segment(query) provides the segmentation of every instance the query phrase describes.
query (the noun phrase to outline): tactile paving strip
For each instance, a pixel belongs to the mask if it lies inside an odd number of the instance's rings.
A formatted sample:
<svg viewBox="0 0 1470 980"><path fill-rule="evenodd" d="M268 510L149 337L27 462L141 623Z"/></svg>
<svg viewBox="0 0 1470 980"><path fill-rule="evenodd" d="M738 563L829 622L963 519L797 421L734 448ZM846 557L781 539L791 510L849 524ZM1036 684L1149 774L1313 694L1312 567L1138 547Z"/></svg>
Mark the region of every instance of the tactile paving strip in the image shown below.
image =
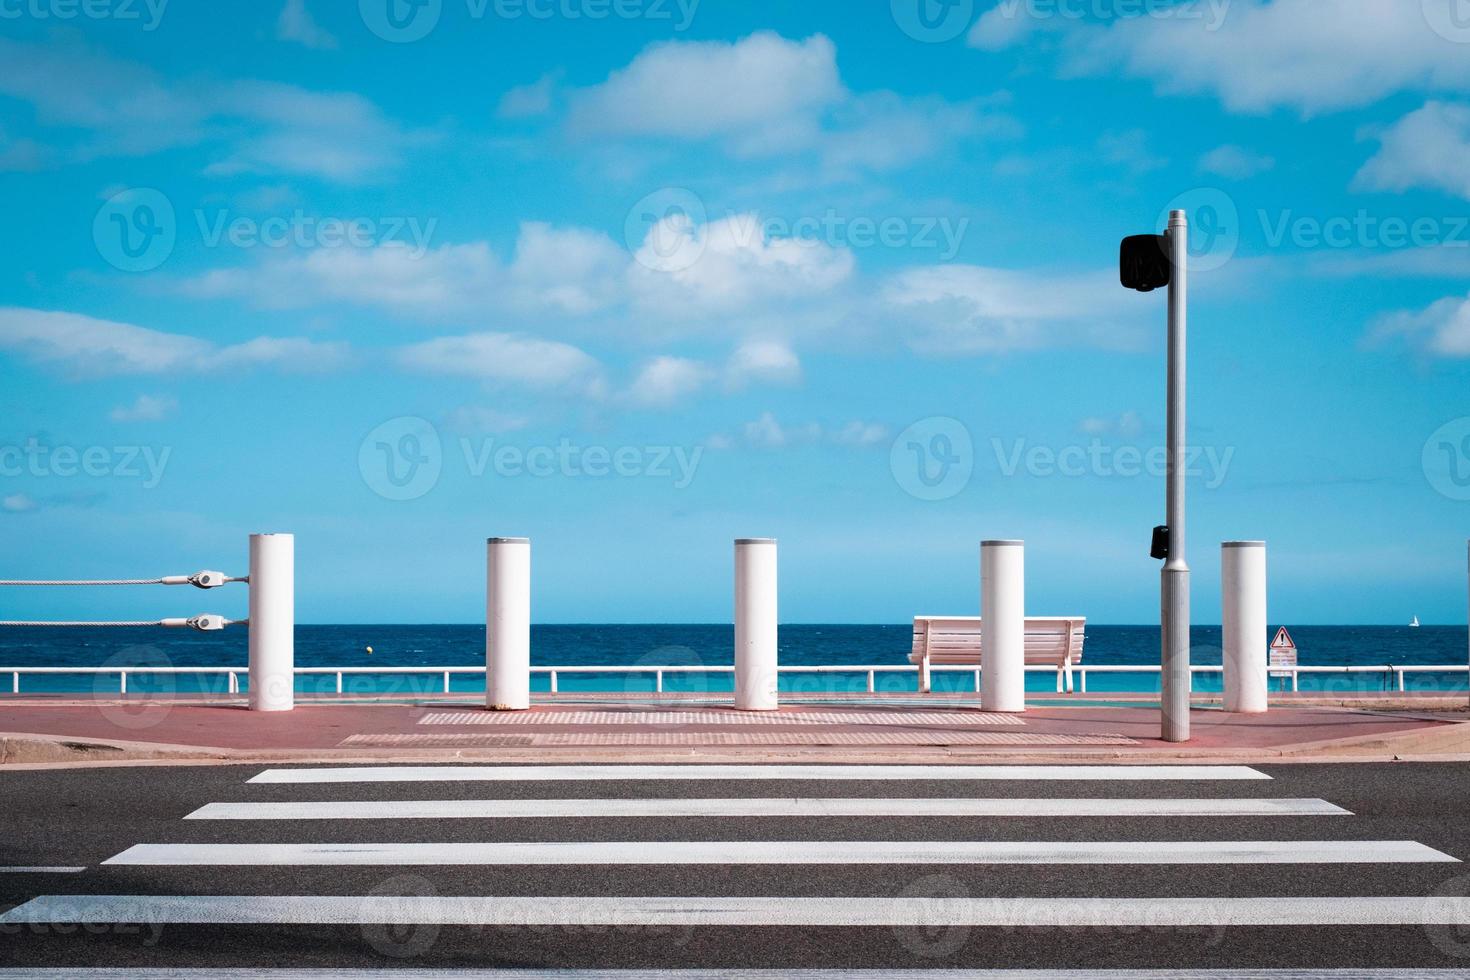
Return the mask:
<svg viewBox="0 0 1470 980"><path fill-rule="evenodd" d="M597 746L855 745L1138 745L1132 738L1116 734L1081 735L970 731L932 732L895 730L850 732L551 732L522 735L462 734L355 734L339 744L343 746L412 747Z"/></svg>
<svg viewBox="0 0 1470 980"><path fill-rule="evenodd" d="M808 711L785 713L749 713L732 710L671 711L541 711L519 712L473 711L426 713L417 720L420 725L679 725L779 727L801 725L959 726L1020 726L1026 724L1019 715L984 712L925 712Z"/></svg>

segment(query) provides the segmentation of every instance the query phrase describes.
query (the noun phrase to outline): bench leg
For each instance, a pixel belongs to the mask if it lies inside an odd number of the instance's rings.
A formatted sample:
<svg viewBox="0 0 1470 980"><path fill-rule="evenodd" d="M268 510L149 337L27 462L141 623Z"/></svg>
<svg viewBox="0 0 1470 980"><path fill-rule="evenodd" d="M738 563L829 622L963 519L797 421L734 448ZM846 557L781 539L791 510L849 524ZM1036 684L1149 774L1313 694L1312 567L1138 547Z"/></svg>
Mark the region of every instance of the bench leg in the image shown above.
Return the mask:
<svg viewBox="0 0 1470 980"><path fill-rule="evenodd" d="M1070 661L1064 665L1065 685L1066 693L1074 693L1074 681L1072 667Z"/></svg>

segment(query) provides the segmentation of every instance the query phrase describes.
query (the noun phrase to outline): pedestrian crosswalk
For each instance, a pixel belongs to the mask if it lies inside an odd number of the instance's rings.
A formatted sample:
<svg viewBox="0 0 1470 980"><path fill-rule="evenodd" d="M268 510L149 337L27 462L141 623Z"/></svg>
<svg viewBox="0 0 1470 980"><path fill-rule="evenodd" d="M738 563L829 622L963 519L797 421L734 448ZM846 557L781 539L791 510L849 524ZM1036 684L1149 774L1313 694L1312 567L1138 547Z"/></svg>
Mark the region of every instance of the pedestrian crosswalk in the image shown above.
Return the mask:
<svg viewBox="0 0 1470 980"><path fill-rule="evenodd" d="M914 930L1235 929L1318 927L1437 930L1470 928L1470 898L1430 870L1462 862L1456 849L1383 834L1328 797L1276 794L1271 776L1253 767L1186 765L729 765L363 766L267 768L235 783L231 795L182 812L170 839L137 840L80 877L126 884L131 888L33 895L0 915L0 929L29 924L161 923L173 928L370 926L456 928L883 930L900 942ZM1355 878L1372 870L1382 876L1360 889ZM1187 871L1198 865L1226 866L1224 871Z"/></svg>

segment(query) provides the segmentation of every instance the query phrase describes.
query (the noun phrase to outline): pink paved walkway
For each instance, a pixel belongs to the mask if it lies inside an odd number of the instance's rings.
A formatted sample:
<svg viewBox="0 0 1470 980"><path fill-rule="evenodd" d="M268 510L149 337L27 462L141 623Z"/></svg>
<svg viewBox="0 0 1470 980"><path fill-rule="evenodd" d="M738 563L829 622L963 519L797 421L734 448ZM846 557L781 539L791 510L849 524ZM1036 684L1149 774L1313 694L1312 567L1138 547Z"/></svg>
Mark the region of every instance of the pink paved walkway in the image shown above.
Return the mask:
<svg viewBox="0 0 1470 980"><path fill-rule="evenodd" d="M549 757L621 752L684 750L756 755L782 749L820 750L869 761L881 753L1141 755L1170 751L1277 754L1317 743L1432 732L1453 726L1447 721L1329 707L1277 707L1265 716L1232 715L1216 710L1195 711L1193 740L1183 747L1158 740L1159 717L1155 707L1086 704L1033 707L1022 716L994 715L950 700L916 707L912 698L785 706L776 713L747 714L714 704L672 700L617 704L577 699L512 713L489 713L459 700L425 704L342 703L301 705L289 713L257 714L237 705L146 701L85 701L39 698L0 703L0 736L35 735L79 741L117 742L255 754L330 754L421 757L426 753Z"/></svg>

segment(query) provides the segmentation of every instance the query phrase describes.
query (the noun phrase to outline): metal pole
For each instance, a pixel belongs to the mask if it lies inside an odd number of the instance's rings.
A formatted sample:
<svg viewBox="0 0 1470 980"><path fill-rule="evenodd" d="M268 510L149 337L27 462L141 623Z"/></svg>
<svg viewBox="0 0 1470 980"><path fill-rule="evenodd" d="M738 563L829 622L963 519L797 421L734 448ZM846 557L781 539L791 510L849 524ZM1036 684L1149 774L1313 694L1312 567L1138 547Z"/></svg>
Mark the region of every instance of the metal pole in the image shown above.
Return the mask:
<svg viewBox="0 0 1470 980"><path fill-rule="evenodd" d="M1267 686L1267 567L1265 542L1257 541L1222 542L1222 593L1223 707L1226 712L1262 713L1268 710Z"/></svg>
<svg viewBox="0 0 1470 980"><path fill-rule="evenodd" d="M1467 656L1467 688L1470 688L1470 656ZM1467 541L1467 570L1470 570L1470 541Z"/></svg>
<svg viewBox="0 0 1470 980"><path fill-rule="evenodd" d="M250 536L249 561L248 640L249 708L258 711L286 711L294 707L294 536L290 534L256 534Z"/></svg>
<svg viewBox="0 0 1470 980"><path fill-rule="evenodd" d="M1189 568L1186 557L1185 496L1186 446L1186 380L1188 221L1185 210L1171 210L1167 233L1172 265L1168 296L1167 439L1167 522L1169 529L1169 554L1161 573L1161 608L1162 664L1161 681L1162 739L1169 742L1184 742L1190 739L1190 609Z"/></svg>
<svg viewBox="0 0 1470 980"><path fill-rule="evenodd" d="M1016 713L1025 711L1024 542L1017 540L993 540L981 542L981 652L982 662L981 673L982 707L987 711Z"/></svg>
<svg viewBox="0 0 1470 980"><path fill-rule="evenodd" d="M737 709L753 711L774 710L778 707L777 683L778 677L777 644L778 640L777 545L775 539L738 539L735 543L734 705Z"/></svg>
<svg viewBox="0 0 1470 980"><path fill-rule="evenodd" d="M490 538L487 542L486 656L486 707L492 710L528 710L530 706L530 544L529 538Z"/></svg>

